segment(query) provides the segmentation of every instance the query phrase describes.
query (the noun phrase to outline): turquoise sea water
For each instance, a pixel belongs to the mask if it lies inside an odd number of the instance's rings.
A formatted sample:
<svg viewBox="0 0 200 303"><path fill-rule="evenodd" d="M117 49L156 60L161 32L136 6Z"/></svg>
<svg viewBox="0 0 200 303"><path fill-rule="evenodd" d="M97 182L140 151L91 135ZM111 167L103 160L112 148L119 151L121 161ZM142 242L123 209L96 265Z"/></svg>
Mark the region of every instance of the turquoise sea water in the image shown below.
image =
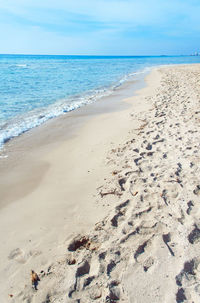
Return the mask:
<svg viewBox="0 0 200 303"><path fill-rule="evenodd" d="M133 79L136 74L146 71L153 66L165 64L200 63L200 57L182 56L175 57L169 56L160 56L156 57L144 56L130 57L112 56L71 56L29 55L0 55L0 146L11 138L17 136L26 131L43 123L49 119L68 112L86 104L93 102L105 95L111 94L114 89L129 79Z"/></svg>

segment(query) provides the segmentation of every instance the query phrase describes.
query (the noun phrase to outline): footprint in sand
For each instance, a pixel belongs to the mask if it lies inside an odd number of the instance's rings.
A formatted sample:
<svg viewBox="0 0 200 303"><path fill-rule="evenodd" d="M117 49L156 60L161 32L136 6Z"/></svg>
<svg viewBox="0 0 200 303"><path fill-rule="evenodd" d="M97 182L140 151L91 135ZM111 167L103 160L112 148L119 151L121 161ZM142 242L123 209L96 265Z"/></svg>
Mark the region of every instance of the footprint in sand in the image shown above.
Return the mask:
<svg viewBox="0 0 200 303"><path fill-rule="evenodd" d="M29 258L31 257L35 257L41 254L41 252L36 250L28 251L30 252L26 253L22 250L23 249L17 248L13 250L9 253L8 259L17 261L19 263L26 263Z"/></svg>
<svg viewBox="0 0 200 303"><path fill-rule="evenodd" d="M15 248L17 249L12 250L9 255L8 258L11 260L15 260L20 263L25 263L26 261L24 257L25 257L25 255L24 251L19 248Z"/></svg>
<svg viewBox="0 0 200 303"><path fill-rule="evenodd" d="M143 268L146 273L149 269L154 263L154 259L152 257L148 257L144 262L143 264Z"/></svg>

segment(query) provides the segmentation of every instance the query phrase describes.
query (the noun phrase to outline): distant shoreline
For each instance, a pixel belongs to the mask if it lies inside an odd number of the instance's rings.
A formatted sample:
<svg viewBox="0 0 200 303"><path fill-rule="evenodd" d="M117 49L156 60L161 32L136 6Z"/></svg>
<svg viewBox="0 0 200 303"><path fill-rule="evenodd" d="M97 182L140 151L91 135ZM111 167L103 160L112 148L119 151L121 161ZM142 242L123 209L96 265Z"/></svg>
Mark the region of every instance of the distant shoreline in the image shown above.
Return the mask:
<svg viewBox="0 0 200 303"><path fill-rule="evenodd" d="M19 53L14 54L4 53L0 53L0 56L47 56L70 57L83 57L81 58L87 57L104 58L106 57L111 58L127 58L144 57L178 57L197 56L195 55L159 55L83 55L77 54L77 55L55 54L27 54Z"/></svg>

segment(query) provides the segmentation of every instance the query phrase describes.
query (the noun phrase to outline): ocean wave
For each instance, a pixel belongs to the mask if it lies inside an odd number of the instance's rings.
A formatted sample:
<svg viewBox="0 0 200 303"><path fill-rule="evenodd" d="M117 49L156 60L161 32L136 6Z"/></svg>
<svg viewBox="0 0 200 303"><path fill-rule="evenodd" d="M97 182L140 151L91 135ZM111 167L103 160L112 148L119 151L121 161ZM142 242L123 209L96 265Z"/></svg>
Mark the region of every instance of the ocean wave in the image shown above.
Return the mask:
<svg viewBox="0 0 200 303"><path fill-rule="evenodd" d="M134 72L130 73L124 76L119 82L118 86L121 86L123 83L134 80L135 76L145 74L151 70L153 68L151 67L146 67L141 70L136 72Z"/></svg>
<svg viewBox="0 0 200 303"><path fill-rule="evenodd" d="M15 69L16 68L20 68L25 69L23 68L28 68L28 65L26 64L11 64L11 66L10 64L8 68Z"/></svg>
<svg viewBox="0 0 200 303"><path fill-rule="evenodd" d="M23 67L23 68L27 67L27 64L16 64L16 67Z"/></svg>

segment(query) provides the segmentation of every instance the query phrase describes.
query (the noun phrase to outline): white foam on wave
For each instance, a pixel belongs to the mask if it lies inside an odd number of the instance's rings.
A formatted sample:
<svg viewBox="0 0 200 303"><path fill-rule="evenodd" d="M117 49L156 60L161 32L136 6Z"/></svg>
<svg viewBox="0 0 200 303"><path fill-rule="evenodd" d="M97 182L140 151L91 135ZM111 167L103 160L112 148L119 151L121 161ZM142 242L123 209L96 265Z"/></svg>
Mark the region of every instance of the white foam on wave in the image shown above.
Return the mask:
<svg viewBox="0 0 200 303"><path fill-rule="evenodd" d="M98 99L109 94L109 91L100 91L101 90L91 95L87 96L64 100L60 100L44 109L34 110L26 114L17 117L5 122L0 125L0 149L7 142L11 139L18 136L27 131L42 124L48 120L66 113L76 109L87 104L95 102Z"/></svg>
<svg viewBox="0 0 200 303"><path fill-rule="evenodd" d="M15 66L17 67L26 68L27 66L27 64L16 64Z"/></svg>
<svg viewBox="0 0 200 303"><path fill-rule="evenodd" d="M4 123L0 124L0 148L2 148L6 142L13 138L18 136L27 131L44 123L48 120L59 116L76 109L82 106L95 102L103 97L111 95L115 89L122 85L124 82L129 81L134 78L136 74L146 73L148 71L148 67L138 72L131 73L122 78L119 82L115 84L108 88L96 90L87 95L83 96L75 96L71 98L65 99L60 100L49 106L45 108L41 108L30 112L21 116L12 119Z"/></svg>
<svg viewBox="0 0 200 303"><path fill-rule="evenodd" d="M119 85L121 85L126 82L128 81L132 81L135 77L135 76L147 73L148 72L153 68L151 67L145 67L145 68L139 71L130 73L126 75L119 81Z"/></svg>

